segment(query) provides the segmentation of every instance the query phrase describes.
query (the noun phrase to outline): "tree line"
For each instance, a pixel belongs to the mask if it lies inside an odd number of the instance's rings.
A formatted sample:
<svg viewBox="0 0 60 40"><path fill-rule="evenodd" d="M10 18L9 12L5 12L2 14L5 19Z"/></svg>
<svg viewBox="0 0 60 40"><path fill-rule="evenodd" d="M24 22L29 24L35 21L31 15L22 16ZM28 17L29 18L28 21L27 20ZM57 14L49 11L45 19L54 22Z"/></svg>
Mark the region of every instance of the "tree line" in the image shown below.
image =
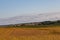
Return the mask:
<svg viewBox="0 0 60 40"><path fill-rule="evenodd" d="M30 26L28 27L34 26L32 27L37 26L35 27L40 26L51 25L60 25L60 20L56 20L58 21L49 21L37 22L28 23L16 24L4 25L0 26L3 27L1 26L6 27L23 27L21 26L26 27Z"/></svg>

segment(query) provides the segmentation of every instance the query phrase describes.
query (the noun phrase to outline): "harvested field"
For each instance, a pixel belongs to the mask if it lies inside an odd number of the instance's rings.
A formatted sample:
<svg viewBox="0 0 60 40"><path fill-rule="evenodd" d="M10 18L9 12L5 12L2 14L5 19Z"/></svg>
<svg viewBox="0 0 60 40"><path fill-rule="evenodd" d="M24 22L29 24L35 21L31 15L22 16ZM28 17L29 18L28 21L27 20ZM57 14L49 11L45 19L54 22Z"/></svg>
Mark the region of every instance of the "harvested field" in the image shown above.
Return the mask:
<svg viewBox="0 0 60 40"><path fill-rule="evenodd" d="M54 27L52 28L0 28L0 40L60 40L60 27Z"/></svg>

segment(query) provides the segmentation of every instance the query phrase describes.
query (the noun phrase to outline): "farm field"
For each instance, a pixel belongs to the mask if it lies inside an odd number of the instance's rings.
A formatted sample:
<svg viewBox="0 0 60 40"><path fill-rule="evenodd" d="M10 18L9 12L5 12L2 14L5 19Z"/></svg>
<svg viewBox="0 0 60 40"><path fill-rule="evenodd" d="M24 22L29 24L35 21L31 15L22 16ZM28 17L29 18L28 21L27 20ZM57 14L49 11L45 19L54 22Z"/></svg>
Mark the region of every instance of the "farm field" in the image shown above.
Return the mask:
<svg viewBox="0 0 60 40"><path fill-rule="evenodd" d="M60 40L60 27L49 27L47 28L0 28L0 40Z"/></svg>

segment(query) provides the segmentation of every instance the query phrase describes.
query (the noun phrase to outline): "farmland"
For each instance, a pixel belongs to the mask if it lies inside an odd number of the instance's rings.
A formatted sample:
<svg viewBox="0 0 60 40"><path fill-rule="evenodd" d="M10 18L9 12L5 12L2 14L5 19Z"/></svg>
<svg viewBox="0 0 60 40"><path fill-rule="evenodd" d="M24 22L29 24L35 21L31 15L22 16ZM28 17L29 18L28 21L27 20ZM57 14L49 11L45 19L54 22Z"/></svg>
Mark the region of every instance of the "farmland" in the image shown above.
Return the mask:
<svg viewBox="0 0 60 40"><path fill-rule="evenodd" d="M0 28L0 40L60 40L60 27L46 27L44 28Z"/></svg>

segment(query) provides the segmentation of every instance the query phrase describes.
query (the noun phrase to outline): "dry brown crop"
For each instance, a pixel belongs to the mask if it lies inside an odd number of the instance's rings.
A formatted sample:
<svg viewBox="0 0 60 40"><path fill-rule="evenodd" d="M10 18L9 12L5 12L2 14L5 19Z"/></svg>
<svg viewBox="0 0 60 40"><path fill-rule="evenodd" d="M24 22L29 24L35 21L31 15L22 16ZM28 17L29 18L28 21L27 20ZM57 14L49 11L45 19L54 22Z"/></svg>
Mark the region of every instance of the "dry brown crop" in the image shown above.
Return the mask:
<svg viewBox="0 0 60 40"><path fill-rule="evenodd" d="M54 27L52 28L0 28L0 40L60 40L60 27Z"/></svg>

